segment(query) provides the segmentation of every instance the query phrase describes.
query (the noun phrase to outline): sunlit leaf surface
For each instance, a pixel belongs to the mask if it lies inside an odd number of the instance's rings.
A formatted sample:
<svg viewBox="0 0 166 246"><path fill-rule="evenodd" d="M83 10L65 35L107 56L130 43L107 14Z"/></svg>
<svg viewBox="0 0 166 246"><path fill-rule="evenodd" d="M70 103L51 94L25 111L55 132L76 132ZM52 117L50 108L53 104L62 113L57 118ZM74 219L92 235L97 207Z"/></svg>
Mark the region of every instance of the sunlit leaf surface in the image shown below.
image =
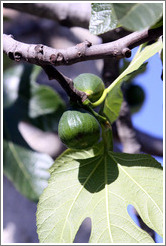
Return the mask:
<svg viewBox="0 0 166 246"><path fill-rule="evenodd" d="M90 217L92 221L92 230L90 240L91 243L153 243L152 238L135 224L127 212L127 207L130 203L135 207L139 214L147 225L161 235L162 231L162 169L160 164L149 155L141 154L135 154L135 155L110 152L105 152L103 146L101 145L87 151L76 151L68 150L59 157L51 168L51 176L48 186L44 191L39 200L37 212L37 229L39 237L41 243L72 243L79 228L82 222L86 217Z"/></svg>

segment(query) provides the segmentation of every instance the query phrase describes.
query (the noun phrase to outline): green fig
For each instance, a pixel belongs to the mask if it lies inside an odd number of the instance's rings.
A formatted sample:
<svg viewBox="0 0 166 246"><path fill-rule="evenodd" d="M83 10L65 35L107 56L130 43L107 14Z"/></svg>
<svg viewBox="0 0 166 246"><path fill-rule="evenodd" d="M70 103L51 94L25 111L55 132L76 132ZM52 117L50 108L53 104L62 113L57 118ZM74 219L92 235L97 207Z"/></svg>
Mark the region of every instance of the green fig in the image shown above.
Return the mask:
<svg viewBox="0 0 166 246"><path fill-rule="evenodd" d="M96 118L87 111L83 110L84 109L78 110L73 109L64 112L59 122L58 131L59 136L61 140L68 148L75 149L84 149L92 147L95 144L99 141L100 137L100 126Z"/></svg>
<svg viewBox="0 0 166 246"><path fill-rule="evenodd" d="M94 102L98 100L101 96L105 88L103 81L97 76L93 74L89 73L85 73L81 74L73 80L74 84L74 87L79 90L84 92L88 95L88 99L92 102Z"/></svg>

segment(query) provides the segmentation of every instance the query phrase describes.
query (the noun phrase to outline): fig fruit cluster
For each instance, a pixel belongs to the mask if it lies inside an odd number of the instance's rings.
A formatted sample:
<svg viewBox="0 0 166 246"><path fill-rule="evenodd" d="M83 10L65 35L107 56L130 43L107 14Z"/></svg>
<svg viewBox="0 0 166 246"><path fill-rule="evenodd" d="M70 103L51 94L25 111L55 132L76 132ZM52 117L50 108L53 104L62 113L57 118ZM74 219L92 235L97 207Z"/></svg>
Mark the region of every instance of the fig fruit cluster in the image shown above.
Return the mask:
<svg viewBox="0 0 166 246"><path fill-rule="evenodd" d="M83 149L90 148L98 142L100 138L100 125L98 121L90 112L78 107L76 108L72 108L64 112L59 122L58 129L58 133L61 140L68 148L75 149ZM87 93L89 99L93 102L99 99L103 92L105 87L103 81L97 76L92 74L86 73L87 74L82 74L75 78L73 82L74 82L74 87L79 90Z"/></svg>

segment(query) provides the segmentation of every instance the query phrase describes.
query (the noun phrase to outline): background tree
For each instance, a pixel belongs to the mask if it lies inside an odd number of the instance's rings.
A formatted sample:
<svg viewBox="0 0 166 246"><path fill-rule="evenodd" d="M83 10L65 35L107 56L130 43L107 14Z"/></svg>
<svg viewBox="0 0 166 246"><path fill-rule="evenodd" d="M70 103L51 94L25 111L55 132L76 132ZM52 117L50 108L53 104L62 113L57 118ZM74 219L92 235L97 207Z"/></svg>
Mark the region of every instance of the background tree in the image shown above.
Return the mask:
<svg viewBox="0 0 166 246"><path fill-rule="evenodd" d="M123 152L135 154L141 151L154 155L162 156L162 140L148 135L133 128L130 112L141 109L144 98L144 92L138 87L132 86L133 78L139 74L145 72L147 65L146 60L162 48L161 40L154 43L162 34L162 4L156 3L148 4L92 4L92 14L90 19L90 4L84 4L31 4L15 4L4 3L4 8L12 8L35 15L55 20L61 25L69 27L77 26L87 29L90 21L90 32L100 37L89 36L89 40L85 40L84 32L90 34L81 28L80 36L83 32L82 42L79 41L79 36L76 37L76 31L64 29L70 40L74 40L75 46L68 45L64 48L64 43L60 48L52 43L53 30L57 31L55 22L43 20L39 22L35 19L26 22L26 27L14 29L10 22L4 23L7 34L11 33L15 36L4 35L4 52L13 60L17 62L24 60L40 66L14 66L4 72L4 104L5 108L4 115L4 173L14 184L17 189L28 198L37 201L47 184L48 174L48 169L53 163L52 159L59 155L64 148L57 138L57 126L60 118L70 100L84 104L88 102L86 94L75 89L72 81L81 71L74 74L77 63L82 62L86 63L90 60L103 59L102 65L100 60L98 73L103 79L107 88L101 100L106 100L103 111L112 127L114 139L114 151L119 151L119 141L122 145ZM40 216L43 205L42 200L52 195L51 190L52 180L56 177L64 185L55 186L58 192L64 192L68 187L64 180L72 179L76 181L77 173L72 172L71 176L61 166L61 158L59 163L57 162L51 167L52 177L50 183L39 204L38 219L38 234L41 242L71 242L80 224L73 219L71 223L75 223L71 238L65 230L69 230L66 225L52 236L50 226L55 226L54 218L48 223L41 222L44 215L46 220L50 217L52 209L48 204L44 205L46 210L50 213ZM138 230L131 223L127 224L128 218L124 212L122 217L118 212L116 217L117 227L126 225L125 230L129 235L121 235L111 224L108 212L106 220L108 224L100 225L98 229L94 229L96 216L93 217L91 242L134 242L153 242L146 232L138 236ZM87 165L87 158L92 157L91 165L87 166L86 173L82 167L76 167L78 174L77 186L81 184L89 196L96 191L96 198L90 199L96 201L102 199L102 190L111 189L109 185L113 182L107 174L106 188L102 187L102 181L96 173L88 184L88 173L91 167L95 170L97 161L101 174L103 169L97 159L104 155L96 155L94 151L89 150L88 154L82 152L82 164ZM133 166L137 165L136 173L142 167L141 172L147 171L145 166L148 166L150 171L146 177L149 183L143 182L138 185L143 185L139 192L141 193L147 185L152 185L149 175L161 177L160 165L148 155L147 162L141 161L136 165L136 159L146 157L118 155L113 152L110 157L117 163L122 158L121 168L129 166L128 159L132 160ZM26 129L27 125L35 133L44 136L44 142L47 137L55 144L47 149L34 143L35 138L29 137ZM154 232L143 224L142 220L158 233L162 230L146 219L146 214L140 211L142 219L139 217L142 228L148 231L154 239ZM76 151L64 155L62 161L67 164L68 157L77 166L80 153ZM8 80L12 73L17 74L18 82L11 94ZM125 59L130 57L133 48L143 44L135 57L135 64L130 63ZM155 193L151 186L152 192L146 192L153 205L159 207ZM27 33L27 28L30 32L31 42L37 44L26 44L22 34ZM53 215L57 218L57 214L61 218L69 219L69 210L65 216L64 209ZM140 210L139 203L150 203L141 196L135 205ZM138 97L139 101L132 101L131 88L137 89L134 99ZM114 174L114 181L120 176L116 168L111 170ZM125 193L130 182L122 177L126 190L120 192ZM86 69L93 74L96 64L94 60L92 67ZM68 69L64 68L60 70L54 67L63 65L69 65ZM36 41L37 34L33 37L31 31L38 30L39 37ZM123 100L120 86L125 79L129 83L123 83L122 89L124 96ZM57 176L56 171L59 167L60 172L64 172L63 176ZM105 227L108 232L96 238ZM93 203L86 209L90 214L93 209ZM39 72L43 69L51 81L47 80L44 74ZM106 142L111 141L110 132L106 136ZM100 187L98 193L91 181ZM115 201L117 207L123 206L122 202ZM107 197L106 207L112 211ZM129 197L120 196L122 200L128 201ZM82 211L73 213L80 218ZM64 90L52 80L56 79ZM93 103L89 106L99 106L99 103ZM43 233L43 228L48 231L48 235ZM156 185L160 190L160 184L156 180ZM122 219L124 215L124 220L118 222L118 216ZM81 202L85 204L86 200L80 198ZM83 9L78 13L78 6ZM123 58L123 66L119 65ZM143 9L148 9L144 15ZM136 15L139 21L134 21ZM44 152L45 154L38 153L34 151ZM57 201L55 196L53 203ZM76 197L73 202L74 208ZM133 240L131 234L135 235ZM59 30L62 36L63 31ZM106 211L103 209L103 216ZM144 22L140 21L143 17Z"/></svg>

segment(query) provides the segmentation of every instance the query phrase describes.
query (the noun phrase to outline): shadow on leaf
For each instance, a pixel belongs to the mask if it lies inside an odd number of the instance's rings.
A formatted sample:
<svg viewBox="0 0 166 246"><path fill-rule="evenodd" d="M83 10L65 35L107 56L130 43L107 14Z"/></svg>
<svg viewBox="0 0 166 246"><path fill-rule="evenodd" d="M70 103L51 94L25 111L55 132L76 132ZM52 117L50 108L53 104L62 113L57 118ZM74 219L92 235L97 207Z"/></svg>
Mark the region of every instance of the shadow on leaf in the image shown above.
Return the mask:
<svg viewBox="0 0 166 246"><path fill-rule="evenodd" d="M84 160L76 160L80 162L78 178L80 183L84 186L85 189L92 193L95 193L100 191L105 188L105 184L110 184L116 180L118 176L118 168L114 160L108 155L104 156L105 155L100 155Z"/></svg>

